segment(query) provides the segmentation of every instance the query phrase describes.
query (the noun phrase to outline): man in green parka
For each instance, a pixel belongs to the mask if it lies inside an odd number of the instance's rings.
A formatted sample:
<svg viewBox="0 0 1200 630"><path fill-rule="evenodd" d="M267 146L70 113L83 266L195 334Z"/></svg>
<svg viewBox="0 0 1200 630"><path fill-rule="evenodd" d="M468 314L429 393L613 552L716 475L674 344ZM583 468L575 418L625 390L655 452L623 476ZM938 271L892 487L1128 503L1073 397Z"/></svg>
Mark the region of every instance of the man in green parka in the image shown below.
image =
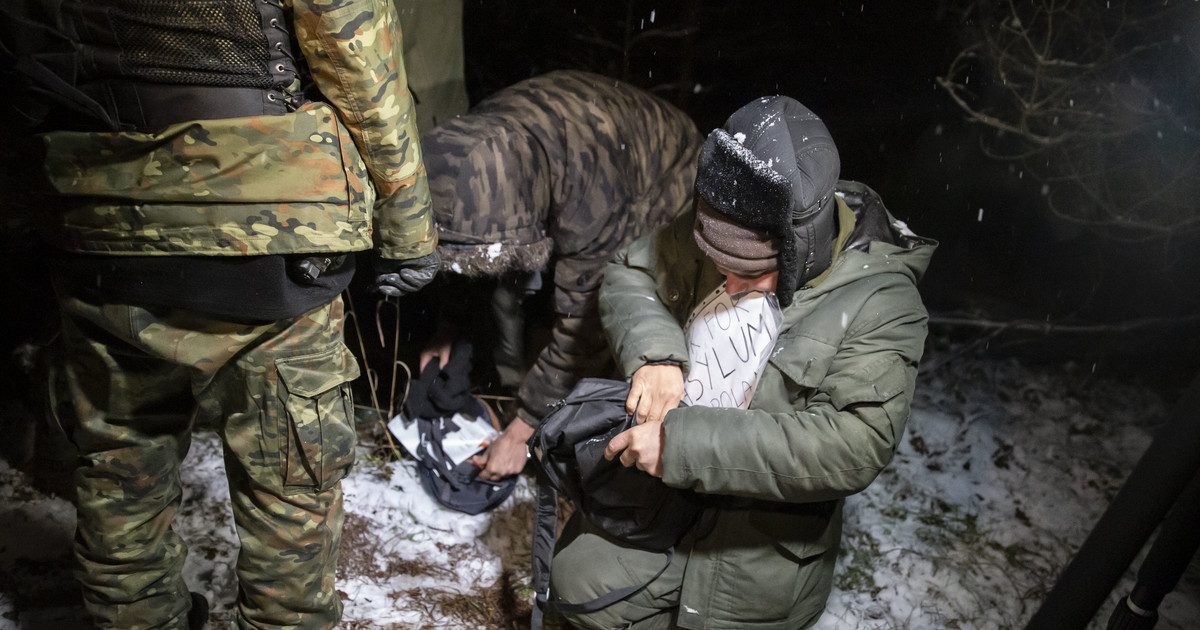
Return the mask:
<svg viewBox="0 0 1200 630"><path fill-rule="evenodd" d="M888 214L877 195L862 184L838 180L841 162L829 131L815 114L791 98L776 96L752 101L709 135L700 153L694 209L621 251L607 269L599 300L603 324L622 369L632 382L627 408L642 423L612 439L605 454L661 478L669 485L705 494L709 506L681 542L665 571L663 554L616 544L581 521L569 524L552 564L552 597L582 603L614 589L650 581L644 589L595 613L568 616L572 623L587 628L740 628L792 630L815 624L830 592L840 530L843 498L866 488L892 457L907 422L928 319L916 286L937 243L916 236ZM720 408L697 403L676 407L703 377L692 330L704 302L723 289L735 304L747 294L774 296L780 309L745 405Z"/></svg>

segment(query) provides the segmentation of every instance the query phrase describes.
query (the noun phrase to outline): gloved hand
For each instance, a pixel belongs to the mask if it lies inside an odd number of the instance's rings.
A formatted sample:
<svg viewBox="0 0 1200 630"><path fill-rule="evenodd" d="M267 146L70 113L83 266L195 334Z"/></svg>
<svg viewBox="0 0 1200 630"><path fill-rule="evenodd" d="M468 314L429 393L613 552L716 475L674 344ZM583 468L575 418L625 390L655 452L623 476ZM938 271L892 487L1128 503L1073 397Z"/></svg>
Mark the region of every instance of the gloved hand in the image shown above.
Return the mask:
<svg viewBox="0 0 1200 630"><path fill-rule="evenodd" d="M427 255L412 259L397 260L378 258L375 263L376 278L370 289L372 293L380 293L389 297L396 297L415 292L429 283L435 276L441 264L440 255L435 251Z"/></svg>

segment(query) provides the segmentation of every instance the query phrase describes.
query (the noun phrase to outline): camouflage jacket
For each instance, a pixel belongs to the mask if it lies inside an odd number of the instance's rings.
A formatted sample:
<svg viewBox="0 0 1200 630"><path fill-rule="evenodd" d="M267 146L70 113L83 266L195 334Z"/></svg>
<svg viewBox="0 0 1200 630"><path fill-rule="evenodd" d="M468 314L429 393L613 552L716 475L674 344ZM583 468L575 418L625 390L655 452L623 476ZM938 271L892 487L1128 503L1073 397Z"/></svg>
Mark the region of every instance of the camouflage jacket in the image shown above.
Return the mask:
<svg viewBox="0 0 1200 630"><path fill-rule="evenodd" d="M310 102L287 114L190 121L173 125L155 133L54 131L39 135L50 193L62 203L48 217L47 236L55 245L72 252L123 255L244 255L358 251L377 247L383 258L414 258L432 252L436 243L426 179L402 60L399 23L391 4L365 0L283 0L292 17L292 29L314 83L327 102Z"/></svg>
<svg viewBox="0 0 1200 630"><path fill-rule="evenodd" d="M536 425L550 403L566 395L580 377L593 375L608 365L608 352L599 331L596 296L605 264L618 249L680 213L690 203L701 136L688 115L658 97L604 76L578 71L556 71L517 83L485 99L464 115L444 123L422 136L444 269L468 276L492 276L515 270L543 270L553 256L556 322L551 340L523 380L519 392L522 419Z"/></svg>

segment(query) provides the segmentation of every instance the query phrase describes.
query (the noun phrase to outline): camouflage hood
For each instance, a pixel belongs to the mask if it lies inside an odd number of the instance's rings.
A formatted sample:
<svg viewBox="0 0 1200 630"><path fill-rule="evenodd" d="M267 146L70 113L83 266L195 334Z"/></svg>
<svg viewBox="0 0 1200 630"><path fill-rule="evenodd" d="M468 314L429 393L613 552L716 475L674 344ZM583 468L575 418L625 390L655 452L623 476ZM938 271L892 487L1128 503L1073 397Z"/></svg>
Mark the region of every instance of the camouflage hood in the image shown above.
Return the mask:
<svg viewBox="0 0 1200 630"><path fill-rule="evenodd" d="M469 112L425 133L421 140L439 232L439 249L445 269L470 276L495 275L508 271L544 269L552 254L556 261L556 274L573 275L605 261L620 247L679 213L690 200L701 138L690 117L667 102L637 88L606 77L579 71L555 71L517 83L483 100ZM594 284L594 277L579 286ZM573 268L564 272L564 261Z"/></svg>

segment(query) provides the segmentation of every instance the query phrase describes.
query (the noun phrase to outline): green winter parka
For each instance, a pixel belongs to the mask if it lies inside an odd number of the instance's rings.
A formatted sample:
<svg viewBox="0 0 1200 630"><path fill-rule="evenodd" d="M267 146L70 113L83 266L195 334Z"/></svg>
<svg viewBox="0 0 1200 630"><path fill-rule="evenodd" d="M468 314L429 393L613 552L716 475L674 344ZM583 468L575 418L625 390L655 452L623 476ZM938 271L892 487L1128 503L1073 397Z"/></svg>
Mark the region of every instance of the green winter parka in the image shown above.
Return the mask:
<svg viewBox="0 0 1200 630"><path fill-rule="evenodd" d="M841 247L829 271L795 294L793 303L785 308L778 337L748 410L693 406L670 411L664 420L663 479L669 485L718 496L694 530L681 593L677 625L684 628L796 629L816 623L828 597L840 534L842 499L867 487L891 459L904 431L927 330L927 315L916 288L937 243L917 236L889 215L876 194L861 184L843 181L838 184ZM607 269L599 300L604 328L627 378L648 362L674 360L689 370L683 323L698 303L724 279L697 247L692 234L694 211L621 251Z"/></svg>

